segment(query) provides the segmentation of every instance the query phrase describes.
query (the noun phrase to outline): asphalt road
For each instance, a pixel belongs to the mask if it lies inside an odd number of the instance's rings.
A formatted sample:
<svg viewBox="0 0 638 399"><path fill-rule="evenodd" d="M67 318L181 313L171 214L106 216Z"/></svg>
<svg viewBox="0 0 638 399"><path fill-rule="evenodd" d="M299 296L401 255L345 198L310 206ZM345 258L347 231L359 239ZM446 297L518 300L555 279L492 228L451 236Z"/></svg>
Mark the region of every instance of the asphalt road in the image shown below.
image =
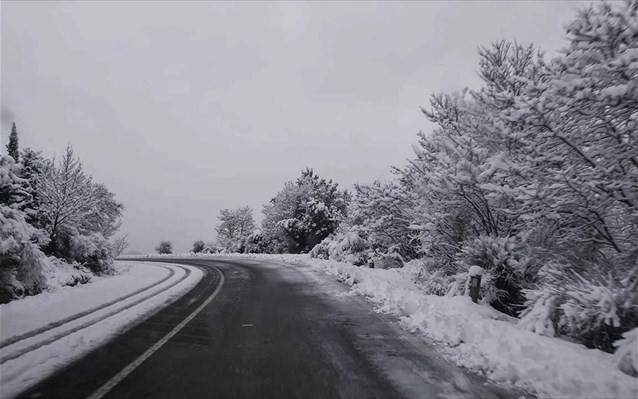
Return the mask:
<svg viewBox="0 0 638 399"><path fill-rule="evenodd" d="M357 398L510 397L510 393L486 385L479 379L445 362L420 341L399 329L394 321L374 313L371 306L360 298L346 295L346 288L326 276L294 266L237 260L174 259L169 262L200 266L206 271L205 276L192 291L171 305L21 395L25 398L241 398ZM161 339L182 323L183 327L162 345ZM198 308L202 309L191 320L185 319Z"/></svg>

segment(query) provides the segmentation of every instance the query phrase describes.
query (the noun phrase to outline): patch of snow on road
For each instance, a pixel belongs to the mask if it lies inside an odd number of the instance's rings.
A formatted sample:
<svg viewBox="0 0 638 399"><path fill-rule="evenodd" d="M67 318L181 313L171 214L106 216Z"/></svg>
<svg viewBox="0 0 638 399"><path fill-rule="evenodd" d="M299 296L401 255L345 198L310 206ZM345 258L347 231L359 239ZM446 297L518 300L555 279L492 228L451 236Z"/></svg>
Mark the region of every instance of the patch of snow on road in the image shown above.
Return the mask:
<svg viewBox="0 0 638 399"><path fill-rule="evenodd" d="M0 365L0 397L9 398L28 388L93 349L105 343L116 334L130 327L156 311L177 299L197 284L203 276L203 272L197 268L180 265L191 270L190 275L174 286L169 287L186 275L186 271L171 264L132 262L116 262L116 266L121 273L115 276L100 278L88 284L77 287L65 287L55 291L25 298L0 306L0 344L14 337L99 306L159 282L162 282L145 291L78 319L38 335L5 347L0 352L0 362L2 356L82 325L88 321L97 320L109 313L133 303L146 295L157 294L138 304L85 328ZM167 279L170 274L170 269L174 270L174 275Z"/></svg>

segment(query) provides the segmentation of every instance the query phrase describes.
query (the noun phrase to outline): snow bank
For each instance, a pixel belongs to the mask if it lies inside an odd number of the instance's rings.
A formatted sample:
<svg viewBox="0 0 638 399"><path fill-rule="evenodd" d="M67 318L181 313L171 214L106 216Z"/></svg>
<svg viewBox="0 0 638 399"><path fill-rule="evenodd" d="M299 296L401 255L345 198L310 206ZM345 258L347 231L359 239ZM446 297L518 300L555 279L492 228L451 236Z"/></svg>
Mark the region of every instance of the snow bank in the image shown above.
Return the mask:
<svg viewBox="0 0 638 399"><path fill-rule="evenodd" d="M117 261L114 265L120 273L116 276L95 278L93 282L77 287L67 287L18 300L0 306L0 344L7 343L17 336L54 325L59 321L99 307L104 304L113 303L96 311L0 349L0 360L29 347L72 331L72 333L0 365L0 397L9 398L42 380L49 375L111 339L114 335L130 327L144 318L182 296L199 282L204 274L200 269L188 266L167 264ZM94 321L98 322L85 328L79 328ZM182 267L191 270L189 275ZM147 296L151 297L135 304ZM106 317L116 311L120 313Z"/></svg>
<svg viewBox="0 0 638 399"><path fill-rule="evenodd" d="M378 311L399 316L404 327L425 337L447 358L469 369L480 372L493 381L509 384L533 393L540 397L617 398L636 398L638 394L638 380L616 369L614 355L556 338L541 336L518 328L514 319L501 313L486 305L474 304L468 296L444 297L424 294L416 282L419 266L413 263L401 269L382 270L365 268L328 260L314 259L306 255L224 255L219 256L253 258L300 264L317 268L351 286L354 293L364 296L377 305Z"/></svg>

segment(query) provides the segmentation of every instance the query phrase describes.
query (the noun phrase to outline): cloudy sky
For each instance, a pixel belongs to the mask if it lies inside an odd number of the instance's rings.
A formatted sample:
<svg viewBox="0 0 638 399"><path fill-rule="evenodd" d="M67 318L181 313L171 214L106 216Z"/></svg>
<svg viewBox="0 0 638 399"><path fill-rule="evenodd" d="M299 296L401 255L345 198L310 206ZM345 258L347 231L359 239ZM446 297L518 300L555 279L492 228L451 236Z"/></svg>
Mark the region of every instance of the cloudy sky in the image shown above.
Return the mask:
<svg viewBox="0 0 638 399"><path fill-rule="evenodd" d="M553 54L564 45L564 26L583 3L550 1L486 2L285 3L159 2L1 2L1 59L2 151L13 120L18 126L21 145L43 150L47 155L60 154L69 142L94 178L105 183L127 207L122 232L128 234L131 249L148 253L163 239L172 239L178 252L188 250L195 239L211 240L220 208L250 205L259 219L261 206L306 166L346 187L388 176L389 165L401 165L409 155L418 131L430 129L419 109L432 93L478 86L476 47L504 38L535 43Z"/></svg>

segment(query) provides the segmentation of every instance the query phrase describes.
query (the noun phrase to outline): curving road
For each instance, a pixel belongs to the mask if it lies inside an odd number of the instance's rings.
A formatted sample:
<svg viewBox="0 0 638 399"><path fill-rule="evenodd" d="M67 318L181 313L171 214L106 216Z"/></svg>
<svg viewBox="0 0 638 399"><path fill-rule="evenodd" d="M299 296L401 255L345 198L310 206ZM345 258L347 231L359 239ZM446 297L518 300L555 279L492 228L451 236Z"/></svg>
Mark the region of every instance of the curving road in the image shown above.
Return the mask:
<svg viewBox="0 0 638 399"><path fill-rule="evenodd" d="M19 396L26 398L301 398L508 397L514 394L485 385L482 381L443 361L418 340L398 328L394 322L373 312L372 307L362 299L346 295L347 289L329 278L302 267L250 260L176 259L159 258L155 261L197 266L205 270L205 276L194 289L180 299L53 376Z"/></svg>

